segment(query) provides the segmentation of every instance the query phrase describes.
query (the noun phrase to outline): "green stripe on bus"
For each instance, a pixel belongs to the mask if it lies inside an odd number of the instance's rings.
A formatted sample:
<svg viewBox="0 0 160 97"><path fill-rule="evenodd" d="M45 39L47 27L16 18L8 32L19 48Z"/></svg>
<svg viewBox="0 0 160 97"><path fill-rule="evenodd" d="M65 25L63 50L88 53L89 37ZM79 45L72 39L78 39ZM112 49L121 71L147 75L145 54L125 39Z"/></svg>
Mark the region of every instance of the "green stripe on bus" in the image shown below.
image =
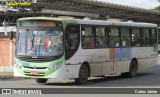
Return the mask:
<svg viewBox="0 0 160 97"><path fill-rule="evenodd" d="M36 63L22 61L18 59L14 59L16 60L16 64L21 64L23 67L23 64L27 63L30 65L27 67L31 67L36 66L36 68L40 67L44 67L49 68L47 67L53 66L59 63L64 61L64 54L60 59L52 61L53 62ZM44 76L42 77L45 77L52 74L56 71L60 69L60 68L60 67L53 70L49 70L45 72L44 71ZM30 72L34 70L22 70L17 67L16 66L16 70L21 74L25 76L26 76L25 73L26 72ZM39 73L41 73L40 71Z"/></svg>

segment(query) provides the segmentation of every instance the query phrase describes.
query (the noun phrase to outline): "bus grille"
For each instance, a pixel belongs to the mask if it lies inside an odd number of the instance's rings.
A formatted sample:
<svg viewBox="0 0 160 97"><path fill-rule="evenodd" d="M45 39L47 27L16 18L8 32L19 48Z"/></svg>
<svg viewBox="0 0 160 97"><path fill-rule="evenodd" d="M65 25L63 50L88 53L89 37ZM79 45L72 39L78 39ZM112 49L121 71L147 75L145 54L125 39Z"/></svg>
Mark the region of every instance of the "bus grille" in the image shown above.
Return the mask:
<svg viewBox="0 0 160 97"><path fill-rule="evenodd" d="M24 68L33 69L46 69L48 67L31 67L23 66Z"/></svg>

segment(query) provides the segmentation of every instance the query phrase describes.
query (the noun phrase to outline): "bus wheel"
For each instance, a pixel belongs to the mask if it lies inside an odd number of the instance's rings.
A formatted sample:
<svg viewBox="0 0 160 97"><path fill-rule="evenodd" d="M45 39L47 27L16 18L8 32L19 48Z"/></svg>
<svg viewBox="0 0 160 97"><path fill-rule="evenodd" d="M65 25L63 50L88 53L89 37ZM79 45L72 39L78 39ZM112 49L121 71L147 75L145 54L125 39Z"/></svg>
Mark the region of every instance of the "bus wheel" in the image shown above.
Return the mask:
<svg viewBox="0 0 160 97"><path fill-rule="evenodd" d="M136 61L134 60L132 60L130 64L129 72L124 73L120 74L124 77L126 77L130 78L135 77L137 72L138 66Z"/></svg>
<svg viewBox="0 0 160 97"><path fill-rule="evenodd" d="M36 80L37 83L46 83L48 79L38 78Z"/></svg>
<svg viewBox="0 0 160 97"><path fill-rule="evenodd" d="M75 79L75 83L79 85L83 85L83 84L87 83L89 75L89 71L86 65L84 64L82 64L79 71L79 78Z"/></svg>

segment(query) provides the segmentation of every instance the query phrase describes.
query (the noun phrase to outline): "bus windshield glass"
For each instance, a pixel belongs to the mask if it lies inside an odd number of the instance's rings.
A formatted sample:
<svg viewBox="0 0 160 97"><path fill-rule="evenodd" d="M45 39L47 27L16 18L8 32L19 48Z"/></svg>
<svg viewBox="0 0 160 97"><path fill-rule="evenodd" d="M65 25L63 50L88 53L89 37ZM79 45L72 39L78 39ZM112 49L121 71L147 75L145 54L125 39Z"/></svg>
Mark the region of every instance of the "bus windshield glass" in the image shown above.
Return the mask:
<svg viewBox="0 0 160 97"><path fill-rule="evenodd" d="M58 56L62 55L64 50L63 45L63 31L59 29L51 28L43 28L39 29L18 29L17 36L16 49L16 53L17 55L26 56Z"/></svg>

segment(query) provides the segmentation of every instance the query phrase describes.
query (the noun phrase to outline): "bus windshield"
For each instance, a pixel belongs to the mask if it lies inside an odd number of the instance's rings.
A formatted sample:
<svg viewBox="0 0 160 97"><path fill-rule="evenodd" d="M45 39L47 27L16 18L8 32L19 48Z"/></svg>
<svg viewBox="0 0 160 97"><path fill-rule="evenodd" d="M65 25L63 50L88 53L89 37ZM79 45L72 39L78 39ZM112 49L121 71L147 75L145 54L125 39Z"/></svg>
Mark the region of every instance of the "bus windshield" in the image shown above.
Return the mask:
<svg viewBox="0 0 160 97"><path fill-rule="evenodd" d="M52 29L54 28L49 29L45 28L44 29L40 28L42 29L18 29L17 36L16 49L16 53L17 55L26 56L58 56L62 55L64 50L63 49L63 31L59 29Z"/></svg>

